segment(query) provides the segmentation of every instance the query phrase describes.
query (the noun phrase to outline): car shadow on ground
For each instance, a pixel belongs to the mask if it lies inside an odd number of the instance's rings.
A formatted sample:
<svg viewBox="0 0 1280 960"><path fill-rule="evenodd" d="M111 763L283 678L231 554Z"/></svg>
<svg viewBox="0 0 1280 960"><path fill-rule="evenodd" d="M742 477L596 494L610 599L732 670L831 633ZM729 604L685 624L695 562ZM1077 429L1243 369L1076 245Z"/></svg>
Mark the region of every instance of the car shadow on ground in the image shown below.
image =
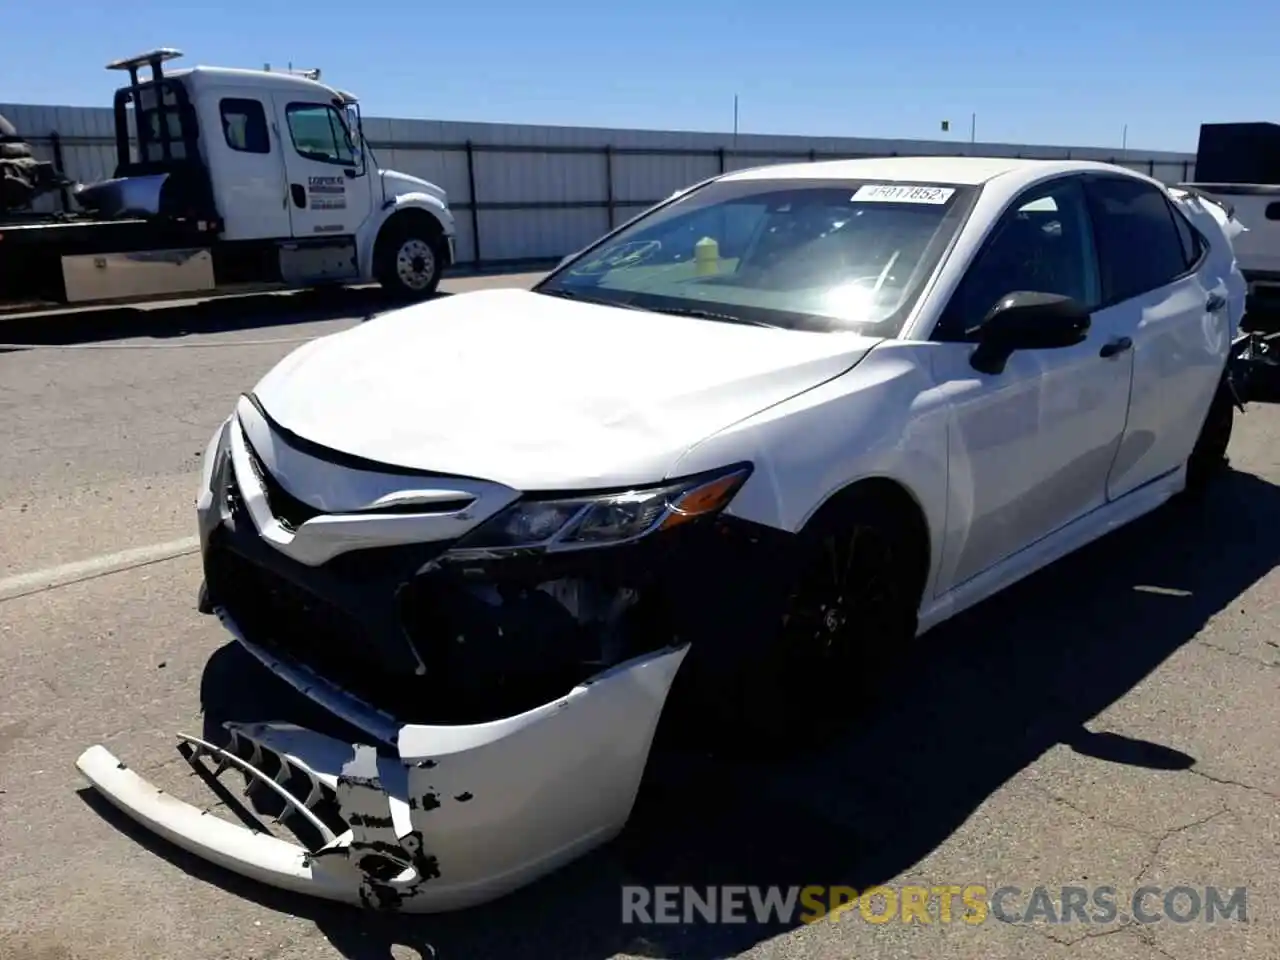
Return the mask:
<svg viewBox="0 0 1280 960"><path fill-rule="evenodd" d="M424 917L375 915L265 889L185 854L130 823L90 793L85 798L129 835L191 873L236 894L311 921L342 955L353 960L388 960L415 952L425 958L557 956L561 960L601 960L619 953L704 960L738 953L789 929L783 924L629 925L622 923L623 884L845 885L860 890L900 875L942 844L992 793L1058 743L1111 762L1161 769L1184 769L1198 760L1165 746L1084 727L1195 636L1203 625L1280 562L1280 541L1265 532L1280 530L1280 488L1249 474L1230 472L1208 502L1198 507L1167 506L940 627L906 658L881 707L834 745L788 757L726 758L655 754L646 788L623 838L502 901L458 913ZM231 645L214 654L200 691L211 732L224 718L310 720L292 696Z"/></svg>
<svg viewBox="0 0 1280 960"><path fill-rule="evenodd" d="M402 305L376 287L337 287L299 291L241 295L152 307L136 305L79 310L29 317L0 317L0 353L36 347L63 346L131 339L169 340L185 336L249 331L269 327L283 327L349 317L367 318Z"/></svg>

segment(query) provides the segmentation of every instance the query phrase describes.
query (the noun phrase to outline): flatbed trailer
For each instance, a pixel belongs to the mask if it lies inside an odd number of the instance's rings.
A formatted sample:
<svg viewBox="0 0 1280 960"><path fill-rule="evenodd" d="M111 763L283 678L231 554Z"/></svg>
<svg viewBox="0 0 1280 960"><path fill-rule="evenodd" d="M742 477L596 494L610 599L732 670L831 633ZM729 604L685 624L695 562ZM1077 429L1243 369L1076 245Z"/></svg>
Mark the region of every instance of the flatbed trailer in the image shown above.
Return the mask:
<svg viewBox="0 0 1280 960"><path fill-rule="evenodd" d="M83 217L53 215L17 221L0 221L0 314L21 303L52 308L136 298L145 299L197 288L217 288L215 273L204 269L204 263L213 259L210 244L216 243L219 234L217 222L191 222L142 219L96 220Z"/></svg>

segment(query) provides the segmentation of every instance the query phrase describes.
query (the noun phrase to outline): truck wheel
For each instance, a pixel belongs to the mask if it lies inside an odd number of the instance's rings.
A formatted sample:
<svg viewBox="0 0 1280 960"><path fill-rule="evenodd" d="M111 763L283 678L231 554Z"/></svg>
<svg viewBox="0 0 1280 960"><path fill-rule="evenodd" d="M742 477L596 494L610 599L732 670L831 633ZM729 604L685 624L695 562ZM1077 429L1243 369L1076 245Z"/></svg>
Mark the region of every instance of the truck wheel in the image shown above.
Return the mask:
<svg viewBox="0 0 1280 960"><path fill-rule="evenodd" d="M413 300L426 298L434 293L439 285L445 261L445 246L440 228L433 221L429 224L422 218L406 219L402 224L391 224L379 239L375 255L375 276L383 289L394 297Z"/></svg>

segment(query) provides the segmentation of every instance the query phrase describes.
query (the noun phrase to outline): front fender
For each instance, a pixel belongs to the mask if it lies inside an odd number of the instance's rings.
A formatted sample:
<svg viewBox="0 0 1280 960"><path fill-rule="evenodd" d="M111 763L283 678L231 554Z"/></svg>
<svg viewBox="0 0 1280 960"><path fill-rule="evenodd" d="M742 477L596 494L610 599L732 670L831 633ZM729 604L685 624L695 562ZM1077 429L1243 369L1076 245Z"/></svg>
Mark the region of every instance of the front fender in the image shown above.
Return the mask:
<svg viewBox="0 0 1280 960"><path fill-rule="evenodd" d="M829 499L850 485L864 479L889 480L899 485L922 508L931 548L929 595L940 563L948 493L947 422L949 411L946 389L933 382L926 354L929 345L887 340L871 350L855 367L838 377L731 426L688 450L672 473L694 472L731 462L751 461L756 469L727 509L727 514L787 533L797 533Z"/></svg>
<svg viewBox="0 0 1280 960"><path fill-rule="evenodd" d="M431 215L440 223L443 232L449 243L452 255L456 236L456 221L449 207L437 197L429 193L416 191L399 194L391 198L364 223L357 235L357 245L360 260L359 265L361 277L370 278L373 274L373 255L378 235L386 223L394 216L407 210L422 210Z"/></svg>

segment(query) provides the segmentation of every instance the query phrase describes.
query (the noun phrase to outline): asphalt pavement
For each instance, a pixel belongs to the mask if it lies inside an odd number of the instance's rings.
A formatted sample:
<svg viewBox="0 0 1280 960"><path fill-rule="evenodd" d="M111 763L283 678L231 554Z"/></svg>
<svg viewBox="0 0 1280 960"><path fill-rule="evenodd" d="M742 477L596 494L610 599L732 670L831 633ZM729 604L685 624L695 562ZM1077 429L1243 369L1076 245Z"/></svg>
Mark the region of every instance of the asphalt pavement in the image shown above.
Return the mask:
<svg viewBox="0 0 1280 960"><path fill-rule="evenodd" d="M834 745L784 756L660 756L629 830L619 841L512 897L471 911L435 917L381 917L263 889L185 855L133 826L87 790L72 764L84 748L99 741L166 790L209 807L213 798L175 749L174 733L215 729L221 719L289 719L304 707L236 650L214 620L195 612L199 566L192 539L200 453L236 396L301 341L361 322L386 307L373 290L87 312L0 324L0 960L299 960L417 958L604 960L615 957L1003 960L1197 960L1280 957L1280 574L1280 413L1260 404L1238 418L1230 474L1201 510L1163 509L941 627L904 656L885 701ZM796 914L757 923L747 890L745 923L685 922L676 890L674 922L623 923L627 886L661 900L659 886L726 887L821 888L816 899L829 905L834 888L888 887L847 912L807 924ZM999 911L946 917L936 905L907 923L900 908L913 889L1008 891ZM446 281L446 289L531 283L526 276ZM1090 906L1060 923L1065 888L1085 891ZM1227 916L1208 923L1208 900L1235 896ZM1111 887L1116 917L1095 908Z"/></svg>

